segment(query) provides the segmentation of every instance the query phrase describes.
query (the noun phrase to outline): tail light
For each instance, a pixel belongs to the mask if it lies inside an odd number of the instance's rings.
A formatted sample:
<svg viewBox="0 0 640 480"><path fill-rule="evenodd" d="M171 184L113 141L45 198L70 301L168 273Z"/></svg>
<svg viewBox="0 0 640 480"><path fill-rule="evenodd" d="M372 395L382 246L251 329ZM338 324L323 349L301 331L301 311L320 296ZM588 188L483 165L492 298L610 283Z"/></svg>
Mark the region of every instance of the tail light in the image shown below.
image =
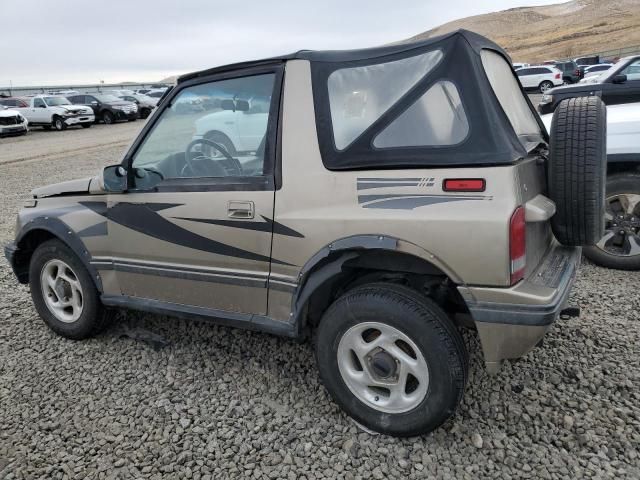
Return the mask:
<svg viewBox="0 0 640 480"><path fill-rule="evenodd" d="M561 73L558 73L555 75L555 79L561 79Z"/></svg>
<svg viewBox="0 0 640 480"><path fill-rule="evenodd" d="M579 77L580 75L581 77L581 73L580 69L576 69L574 72L575 75Z"/></svg>
<svg viewBox="0 0 640 480"><path fill-rule="evenodd" d="M443 182L443 191L450 192L481 192L485 191L485 179L479 178L474 179L445 179Z"/></svg>
<svg viewBox="0 0 640 480"><path fill-rule="evenodd" d="M513 285L524 278L526 263L526 234L525 209L520 205L511 216L509 233L510 239L510 275L511 285Z"/></svg>

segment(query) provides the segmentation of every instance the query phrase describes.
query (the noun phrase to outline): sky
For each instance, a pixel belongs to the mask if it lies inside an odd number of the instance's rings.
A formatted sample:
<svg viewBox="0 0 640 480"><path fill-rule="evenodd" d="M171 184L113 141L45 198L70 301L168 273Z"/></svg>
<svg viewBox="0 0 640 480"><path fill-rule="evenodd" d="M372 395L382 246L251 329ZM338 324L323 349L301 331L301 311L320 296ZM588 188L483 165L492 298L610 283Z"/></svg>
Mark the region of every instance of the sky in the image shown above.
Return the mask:
<svg viewBox="0 0 640 480"><path fill-rule="evenodd" d="M19 0L0 0L0 27L4 46L0 55L0 87L13 86L57 85L78 83L147 82L159 81L169 76L231 63L282 54L302 49L344 49L376 46L404 39L455 19L516 7L559 3L563 0L394 0L152 0Z"/></svg>

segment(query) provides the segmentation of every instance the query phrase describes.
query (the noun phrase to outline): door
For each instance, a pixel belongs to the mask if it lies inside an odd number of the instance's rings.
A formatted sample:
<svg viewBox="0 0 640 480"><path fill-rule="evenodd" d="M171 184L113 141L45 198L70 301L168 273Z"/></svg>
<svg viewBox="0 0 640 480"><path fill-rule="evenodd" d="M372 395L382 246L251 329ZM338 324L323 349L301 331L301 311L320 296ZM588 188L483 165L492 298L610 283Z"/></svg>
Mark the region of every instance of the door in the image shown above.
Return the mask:
<svg viewBox="0 0 640 480"><path fill-rule="evenodd" d="M107 218L114 270L122 295L203 308L264 315L267 310L267 281L270 270L274 199L274 171L278 100L282 71L279 67L252 69L250 75L217 77L177 89L164 103L160 115L145 129L127 157L129 191L109 195ZM209 153L216 146L215 142L200 138L193 140L196 122L212 111L186 112L175 106L194 95L200 98L245 98L255 95L268 96L270 103L269 112L263 116L260 135L265 139L265 147L253 155L237 154L233 157L227 152Z"/></svg>
<svg viewBox="0 0 640 480"><path fill-rule="evenodd" d="M42 124L51 122L50 113L47 108L46 104L42 98L34 98L33 102L32 115L32 122Z"/></svg>
<svg viewBox="0 0 640 480"><path fill-rule="evenodd" d="M608 105L631 103L640 102L640 58L631 63L616 75L625 75L627 80L622 83L614 84L611 79L603 86L602 97L603 101Z"/></svg>

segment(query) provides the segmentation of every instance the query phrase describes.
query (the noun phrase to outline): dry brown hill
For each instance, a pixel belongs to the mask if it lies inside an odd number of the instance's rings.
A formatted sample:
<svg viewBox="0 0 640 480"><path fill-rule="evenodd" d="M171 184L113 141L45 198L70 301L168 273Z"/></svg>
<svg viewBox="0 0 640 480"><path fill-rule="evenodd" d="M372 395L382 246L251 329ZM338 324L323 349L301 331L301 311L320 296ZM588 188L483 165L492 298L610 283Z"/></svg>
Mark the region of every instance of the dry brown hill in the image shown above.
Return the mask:
<svg viewBox="0 0 640 480"><path fill-rule="evenodd" d="M586 54L640 45L640 0L575 0L565 3L546 6L514 8L498 12L475 16L453 21L413 37L409 40L423 39L462 28L477 32L490 38L507 50L515 61L538 62L549 59L574 57Z"/></svg>

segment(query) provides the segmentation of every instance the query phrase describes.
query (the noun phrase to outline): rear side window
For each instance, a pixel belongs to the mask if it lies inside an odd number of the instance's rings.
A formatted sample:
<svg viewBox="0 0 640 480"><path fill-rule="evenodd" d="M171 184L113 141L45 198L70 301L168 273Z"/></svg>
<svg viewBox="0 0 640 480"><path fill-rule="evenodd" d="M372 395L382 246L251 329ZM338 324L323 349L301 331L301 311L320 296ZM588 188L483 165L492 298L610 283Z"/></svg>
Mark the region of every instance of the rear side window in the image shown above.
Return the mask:
<svg viewBox="0 0 640 480"><path fill-rule="evenodd" d="M330 109L334 140L337 150L342 150L346 148L412 88L421 79L437 66L444 56L439 49L419 55L385 63L336 70L329 75L327 82Z"/></svg>
<svg viewBox="0 0 640 480"><path fill-rule="evenodd" d="M469 131L469 124L456 86L451 81L439 81L431 87L414 103L379 134L374 140L374 147L381 148L454 145L464 141Z"/></svg>
<svg viewBox="0 0 640 480"><path fill-rule="evenodd" d="M513 75L510 67L506 60L499 54L491 50L483 49L481 55L483 66L492 88L501 106L524 147L529 150L529 136L540 136L540 127L522 92L517 80Z"/></svg>

